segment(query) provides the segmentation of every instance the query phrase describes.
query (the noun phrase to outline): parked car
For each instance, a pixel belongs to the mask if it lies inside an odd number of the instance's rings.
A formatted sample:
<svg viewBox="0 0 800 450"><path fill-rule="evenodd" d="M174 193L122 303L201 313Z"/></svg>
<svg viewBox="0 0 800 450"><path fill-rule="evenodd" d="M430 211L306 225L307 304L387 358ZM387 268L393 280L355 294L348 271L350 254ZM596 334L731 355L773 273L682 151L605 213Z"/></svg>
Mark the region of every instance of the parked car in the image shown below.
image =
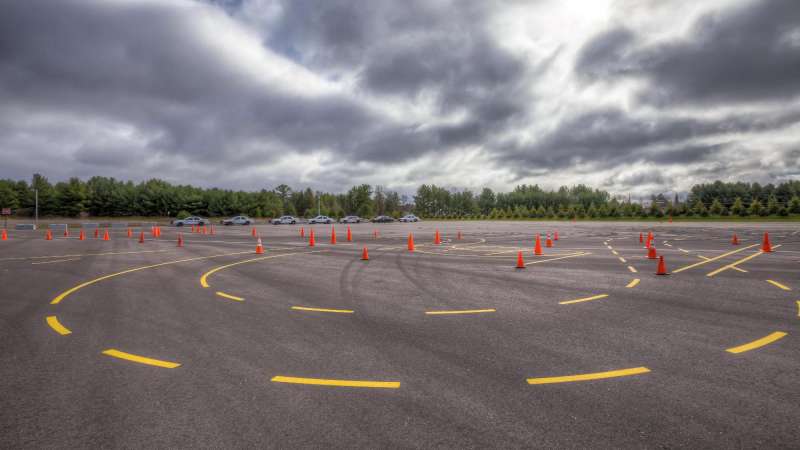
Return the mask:
<svg viewBox="0 0 800 450"><path fill-rule="evenodd" d="M254 220L246 216L237 216L232 218L223 220L221 222L222 225L230 226L231 225L249 225L254 224Z"/></svg>
<svg viewBox="0 0 800 450"><path fill-rule="evenodd" d="M339 223L359 223L363 220L358 216L345 216L339 220Z"/></svg>
<svg viewBox="0 0 800 450"><path fill-rule="evenodd" d="M321 215L320 215L313 218L308 221L309 224L329 224L333 223L333 219L327 216Z"/></svg>
<svg viewBox="0 0 800 450"><path fill-rule="evenodd" d="M191 216L183 219L173 221L173 225L178 227L196 225L209 225L210 221L201 217L197 216Z"/></svg>
<svg viewBox="0 0 800 450"><path fill-rule="evenodd" d="M412 214L410 214L405 216L404 216L399 219L400 222L417 222L421 220L416 216Z"/></svg>
<svg viewBox="0 0 800 450"><path fill-rule="evenodd" d="M381 215L382 216L377 216L371 220L374 223L387 223L394 222L393 218L389 216Z"/></svg>
<svg viewBox="0 0 800 450"><path fill-rule="evenodd" d="M292 216L288 215L286 215L271 220L271 224L275 225L286 224L295 224L297 223L297 219Z"/></svg>

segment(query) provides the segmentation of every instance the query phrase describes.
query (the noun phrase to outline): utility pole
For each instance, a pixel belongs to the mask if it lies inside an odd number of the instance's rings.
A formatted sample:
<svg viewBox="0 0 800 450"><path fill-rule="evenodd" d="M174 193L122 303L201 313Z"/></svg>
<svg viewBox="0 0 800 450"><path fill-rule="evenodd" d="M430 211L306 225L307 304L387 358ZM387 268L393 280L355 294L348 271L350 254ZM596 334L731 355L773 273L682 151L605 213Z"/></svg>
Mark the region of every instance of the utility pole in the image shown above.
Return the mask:
<svg viewBox="0 0 800 450"><path fill-rule="evenodd" d="M321 199L318 195L318 216L321 215Z"/></svg>
<svg viewBox="0 0 800 450"><path fill-rule="evenodd" d="M39 217L38 210L38 189L35 189L35 228L38 229L38 215Z"/></svg>

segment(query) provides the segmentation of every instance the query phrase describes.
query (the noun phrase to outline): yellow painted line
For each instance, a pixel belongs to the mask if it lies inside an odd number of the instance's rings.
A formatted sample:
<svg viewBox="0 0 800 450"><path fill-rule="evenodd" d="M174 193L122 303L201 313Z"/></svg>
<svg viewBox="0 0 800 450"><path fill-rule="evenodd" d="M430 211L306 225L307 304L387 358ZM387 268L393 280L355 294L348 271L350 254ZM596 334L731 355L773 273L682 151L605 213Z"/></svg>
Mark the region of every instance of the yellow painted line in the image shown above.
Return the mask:
<svg viewBox="0 0 800 450"><path fill-rule="evenodd" d="M475 310L461 310L439 311L426 311L425 314L428 315L441 315L464 314L474 314L481 313L496 312L496 309L479 309Z"/></svg>
<svg viewBox="0 0 800 450"><path fill-rule="evenodd" d="M67 335L71 334L71 330L63 326L58 320L56 316L47 316L46 319L47 324L55 331L62 335Z"/></svg>
<svg viewBox="0 0 800 450"><path fill-rule="evenodd" d="M51 302L51 304L58 304L71 294L83 288L101 281L125 274L158 267L186 262L208 259L220 257L249 253L251 252L236 252L234 253L221 254L202 257L198 257L166 262L130 269L107 275L82 283L63 292L56 297Z"/></svg>
<svg viewBox="0 0 800 450"><path fill-rule="evenodd" d="M64 262L75 261L79 260L81 258L72 258L68 259L55 260L36 262L32 262L31 265L35 265L48 264Z"/></svg>
<svg viewBox="0 0 800 450"><path fill-rule="evenodd" d="M737 266L754 258L764 253L759 250L753 254L736 261L711 272L706 275L708 277L712 277L726 270L733 269L741 271L744 270L737 267ZM778 248L783 244L780 244L773 247L774 248Z"/></svg>
<svg viewBox="0 0 800 450"><path fill-rule="evenodd" d="M139 251L117 252L90 253L82 254L74 254L60 255L44 256L18 257L0 258L0 261L21 260L48 259L57 258L69 258L89 256L96 256L119 255L130 254L153 253L160 253L169 251L171 250L148 250L146 251Z"/></svg>
<svg viewBox="0 0 800 450"><path fill-rule="evenodd" d="M612 254L617 255L619 255L617 251L616 250L612 250Z"/></svg>
<svg viewBox="0 0 800 450"><path fill-rule="evenodd" d="M590 255L592 253L586 253L580 252L582 253L572 254L565 256L540 260L533 261L526 263L526 267L528 265L541 263L558 260L577 257Z"/></svg>
<svg viewBox="0 0 800 450"><path fill-rule="evenodd" d="M534 385L560 383L582 381L586 381L611 378L628 376L642 374L650 372L650 369L643 367L637 367L635 368L625 369L603 372L591 373L567 376L535 378L531 378L527 379L528 384Z"/></svg>
<svg viewBox="0 0 800 450"><path fill-rule="evenodd" d="M276 376L271 379L272 382L299 384L328 386L347 387L373 388L396 389L400 387L400 382L372 381L343 380L329 379L304 378L281 376Z"/></svg>
<svg viewBox="0 0 800 450"><path fill-rule="evenodd" d="M109 349L102 352L102 354L109 356L134 362L149 365L170 369L179 367L182 364L166 361L145 357L124 352L114 349Z"/></svg>
<svg viewBox="0 0 800 450"><path fill-rule="evenodd" d="M637 273L637 271L634 267L629 265L628 267L629 271L633 273Z"/></svg>
<svg viewBox="0 0 800 450"><path fill-rule="evenodd" d="M233 263L221 266L214 268L203 274L200 278L200 283L203 288L207 288L210 287L207 280L209 276L221 270L239 265L263 260L277 258L282 257L291 256L303 253L316 253L320 251L314 251L306 252L298 251L300 252L287 253L283 254L266 256L262 257L254 258ZM253 253L251 252L243 252L246 253Z"/></svg>
<svg viewBox="0 0 800 450"><path fill-rule="evenodd" d="M798 317L800 317L800 301L797 301L798 311Z"/></svg>
<svg viewBox="0 0 800 450"><path fill-rule="evenodd" d="M627 286L626 284L626 288L632 288L638 285L640 281L640 279L636 278L637 279L633 279Z"/></svg>
<svg viewBox="0 0 800 450"><path fill-rule="evenodd" d="M319 312L336 313L352 314L355 312L352 310L334 309L314 308L308 307L292 306L291 308L292 310L309 311Z"/></svg>
<svg viewBox="0 0 800 450"><path fill-rule="evenodd" d="M231 295L217 290L216 295L218 296L232 300L239 301L244 301L244 298L236 296Z"/></svg>
<svg viewBox="0 0 800 450"><path fill-rule="evenodd" d="M769 283L781 289L786 291L790 291L792 289L791 288L785 285L773 280L765 280Z"/></svg>
<svg viewBox="0 0 800 450"><path fill-rule="evenodd" d="M619 260L623 263L627 263L627 262L623 257L619 257Z"/></svg>
<svg viewBox="0 0 800 450"><path fill-rule="evenodd" d="M682 267L673 271L673 273L677 273L686 270L703 265L740 252L759 245L760 244L753 244L748 246L722 254L713 258L708 258L710 259L702 261L686 266Z"/></svg>
<svg viewBox="0 0 800 450"><path fill-rule="evenodd" d="M596 300L608 297L608 294L602 294L573 300L558 302L562 305L571 304Z"/></svg>
<svg viewBox="0 0 800 450"><path fill-rule="evenodd" d="M756 349L762 347L785 337L787 333L778 331L770 334L764 337L743 345L735 347L730 348L725 351L736 354Z"/></svg>
<svg viewBox="0 0 800 450"><path fill-rule="evenodd" d="M698 258L703 260L707 260L711 259L703 255L697 255Z"/></svg>

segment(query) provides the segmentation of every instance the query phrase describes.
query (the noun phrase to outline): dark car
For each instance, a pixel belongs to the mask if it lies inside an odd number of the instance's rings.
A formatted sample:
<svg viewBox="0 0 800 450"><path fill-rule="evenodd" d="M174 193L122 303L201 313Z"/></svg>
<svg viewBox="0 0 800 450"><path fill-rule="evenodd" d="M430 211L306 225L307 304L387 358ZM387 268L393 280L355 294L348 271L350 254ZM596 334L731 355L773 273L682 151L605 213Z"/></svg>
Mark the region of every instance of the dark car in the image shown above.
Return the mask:
<svg viewBox="0 0 800 450"><path fill-rule="evenodd" d="M372 220L373 223L385 223L394 222L393 218L389 216L382 215L374 218Z"/></svg>

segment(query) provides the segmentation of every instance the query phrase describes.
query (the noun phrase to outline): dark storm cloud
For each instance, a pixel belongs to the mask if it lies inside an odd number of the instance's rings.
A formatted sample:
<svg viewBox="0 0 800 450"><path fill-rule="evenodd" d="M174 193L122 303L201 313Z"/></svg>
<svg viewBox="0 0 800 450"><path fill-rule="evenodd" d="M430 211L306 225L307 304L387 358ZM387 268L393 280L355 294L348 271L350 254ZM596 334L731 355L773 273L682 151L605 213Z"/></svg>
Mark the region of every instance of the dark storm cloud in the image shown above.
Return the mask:
<svg viewBox="0 0 800 450"><path fill-rule="evenodd" d="M618 77L630 75L648 79L648 86L638 94L642 101L663 105L677 103L717 103L751 101L778 101L798 96L800 92L800 6L796 0L761 0L744 3L738 9L707 14L696 20L688 35L680 39L632 48L635 38L629 31L621 29L601 34L584 47L575 67L576 73L583 76L600 77L612 82Z"/></svg>
<svg viewBox="0 0 800 450"><path fill-rule="evenodd" d="M237 50L212 46L198 38L186 16L190 14L215 14L197 6L166 7L153 2L133 5L102 2L64 0L59 2L35 1L7 4L0 18L0 93L7 108L18 107L21 114L30 109L128 124L137 130L142 155L180 156L192 161L212 163L234 169L256 162L263 163L291 151L300 153L328 149L344 159L397 163L463 140L457 130L431 128L420 132L385 117L370 108L338 93L302 96L253 79L251 73L228 60L227 49L235 54ZM351 27L370 20L341 23L347 13L322 15L341 36L322 30L322 36L351 46L360 38ZM76 156L79 163L106 166L115 145L124 146L130 143L103 142L110 148L106 156L98 146L81 147ZM507 115L507 105L488 103L489 114Z"/></svg>
<svg viewBox="0 0 800 450"><path fill-rule="evenodd" d="M558 169L578 164L590 164L592 170L602 169L623 163L637 161L649 161L668 164L685 164L701 160L719 150L720 146L700 147L685 143L694 139L721 136L737 133L754 133L781 129L800 122L800 111L762 115L741 115L712 119L700 119L668 116L663 114L657 117L638 117L618 109L600 109L562 120L555 129L528 146L512 145L502 157L509 161L526 162L517 169L523 173L543 167ZM649 150L650 146L663 146L656 151ZM671 151L676 145L680 148Z"/></svg>

